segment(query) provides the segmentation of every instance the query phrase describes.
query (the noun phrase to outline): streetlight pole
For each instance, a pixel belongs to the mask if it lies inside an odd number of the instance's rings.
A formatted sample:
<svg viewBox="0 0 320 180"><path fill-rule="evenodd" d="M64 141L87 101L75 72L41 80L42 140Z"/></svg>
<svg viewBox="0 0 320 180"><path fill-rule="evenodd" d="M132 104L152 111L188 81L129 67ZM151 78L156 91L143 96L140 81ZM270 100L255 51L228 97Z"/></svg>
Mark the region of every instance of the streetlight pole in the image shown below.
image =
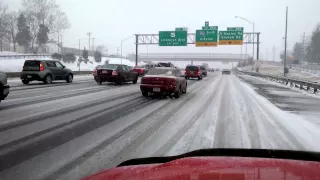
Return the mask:
<svg viewBox="0 0 320 180"><path fill-rule="evenodd" d="M285 55L284 60L284 76L286 76L286 67L287 53L287 33L288 19L288 7L286 7L286 19L285 34L285 48L284 57Z"/></svg>
<svg viewBox="0 0 320 180"><path fill-rule="evenodd" d="M235 18L238 18L243 20L251 24L252 24L253 27L252 34L253 39L252 37L253 45L253 53L252 57L254 61L255 46L254 40L255 32L255 23L254 22L240 16L235 16Z"/></svg>
<svg viewBox="0 0 320 180"><path fill-rule="evenodd" d="M121 51L120 49L121 53L120 51L121 55L121 65L122 63L122 53L123 41L125 41L132 37L133 36L129 36L121 40Z"/></svg>

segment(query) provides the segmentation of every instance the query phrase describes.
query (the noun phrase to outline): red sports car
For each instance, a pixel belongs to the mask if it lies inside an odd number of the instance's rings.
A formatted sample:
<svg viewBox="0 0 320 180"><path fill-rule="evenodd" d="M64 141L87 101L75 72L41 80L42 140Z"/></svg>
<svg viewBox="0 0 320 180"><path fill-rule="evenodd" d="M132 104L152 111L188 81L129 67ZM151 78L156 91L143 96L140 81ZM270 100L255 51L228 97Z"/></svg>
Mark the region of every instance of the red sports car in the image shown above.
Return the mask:
<svg viewBox="0 0 320 180"><path fill-rule="evenodd" d="M120 164L118 167L106 170L97 174L85 178L85 180L133 180L271 180L311 180L320 178L320 153L312 152L293 151L283 150L253 149L206 149L190 152L179 156L163 157L155 157L129 160Z"/></svg>
<svg viewBox="0 0 320 180"><path fill-rule="evenodd" d="M148 73L141 80L140 88L143 96L147 96L150 94L149 93L166 95L170 96L174 95L175 98L179 98L181 93L186 93L187 91L187 82L184 76L178 68L173 68L155 67L157 68L150 69Z"/></svg>
<svg viewBox="0 0 320 180"><path fill-rule="evenodd" d="M140 76L146 75L145 74L147 71L147 69L145 65L137 65L139 66L135 66L133 69L134 71L138 73L139 77Z"/></svg>

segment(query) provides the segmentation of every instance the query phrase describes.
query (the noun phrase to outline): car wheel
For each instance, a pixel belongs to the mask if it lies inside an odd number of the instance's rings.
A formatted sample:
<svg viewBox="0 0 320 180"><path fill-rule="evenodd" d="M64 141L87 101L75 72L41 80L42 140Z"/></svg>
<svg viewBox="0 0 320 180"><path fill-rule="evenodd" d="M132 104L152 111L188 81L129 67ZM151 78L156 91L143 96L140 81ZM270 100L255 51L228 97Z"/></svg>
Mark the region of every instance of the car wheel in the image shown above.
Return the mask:
<svg viewBox="0 0 320 180"><path fill-rule="evenodd" d="M199 76L198 79L199 80L203 79Z"/></svg>
<svg viewBox="0 0 320 180"><path fill-rule="evenodd" d="M148 97L148 92L146 92L142 91L142 95L145 97Z"/></svg>
<svg viewBox="0 0 320 180"><path fill-rule="evenodd" d="M97 84L100 85L102 84L102 81L96 81Z"/></svg>
<svg viewBox="0 0 320 180"><path fill-rule="evenodd" d="M123 85L124 83L124 78L123 77L119 77L117 84L119 85Z"/></svg>
<svg viewBox="0 0 320 180"><path fill-rule="evenodd" d="M48 75L45 77L44 84L51 84L52 82L52 77L49 75Z"/></svg>
<svg viewBox="0 0 320 180"><path fill-rule="evenodd" d="M182 93L186 93L187 91L187 83L185 88L186 89L182 91Z"/></svg>
<svg viewBox="0 0 320 180"><path fill-rule="evenodd" d="M72 83L73 81L73 76L70 74L69 74L66 81L68 83Z"/></svg>
<svg viewBox="0 0 320 180"><path fill-rule="evenodd" d="M174 96L177 100L180 96L181 94L181 88L180 86L179 90L174 93Z"/></svg>
<svg viewBox="0 0 320 180"><path fill-rule="evenodd" d="M136 84L138 80L138 75L135 80L134 79L133 84Z"/></svg>
<svg viewBox="0 0 320 180"><path fill-rule="evenodd" d="M22 83L25 84L29 84L30 81L26 80L22 80Z"/></svg>

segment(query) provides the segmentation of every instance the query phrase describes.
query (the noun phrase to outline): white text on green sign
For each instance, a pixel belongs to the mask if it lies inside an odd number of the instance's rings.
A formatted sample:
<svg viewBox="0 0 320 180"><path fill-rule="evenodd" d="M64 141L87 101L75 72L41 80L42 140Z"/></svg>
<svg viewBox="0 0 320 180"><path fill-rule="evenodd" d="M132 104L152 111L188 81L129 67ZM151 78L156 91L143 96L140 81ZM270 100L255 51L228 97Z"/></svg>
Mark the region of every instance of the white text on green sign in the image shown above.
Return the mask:
<svg viewBox="0 0 320 180"><path fill-rule="evenodd" d="M229 27L228 26L227 31L243 31L243 27Z"/></svg>

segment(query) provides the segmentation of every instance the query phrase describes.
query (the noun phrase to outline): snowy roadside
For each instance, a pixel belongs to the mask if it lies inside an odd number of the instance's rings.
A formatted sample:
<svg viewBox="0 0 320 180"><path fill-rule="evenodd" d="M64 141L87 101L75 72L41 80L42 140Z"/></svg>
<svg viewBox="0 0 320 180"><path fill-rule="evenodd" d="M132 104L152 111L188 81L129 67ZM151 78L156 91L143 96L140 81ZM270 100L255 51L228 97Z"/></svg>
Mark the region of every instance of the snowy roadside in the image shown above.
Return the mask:
<svg viewBox="0 0 320 180"><path fill-rule="evenodd" d="M288 77L290 78L294 78L294 79L306 81L320 83L320 77L319 75L301 71L290 69L289 72ZM262 64L259 69L259 71L261 74L265 74L279 76L283 76L283 68L278 66L270 65L266 64ZM254 70L252 70L252 66L248 66L239 68L241 71L255 72L255 68Z"/></svg>
<svg viewBox="0 0 320 180"><path fill-rule="evenodd" d="M94 61L94 57L88 57L89 61L87 64L83 63L80 64L80 69L77 65L77 61L73 63L68 63L61 61L61 63L65 65L65 66L73 71L93 71L96 66L105 64L105 60L106 62L108 60L110 64L122 64L120 63L130 66L135 66L135 62L133 62L127 59L115 58L102 57L102 61L100 62L99 63ZM0 71L7 72L21 72L21 70L26 59L27 58L22 58L24 59L0 59ZM43 59L51 59L49 58L40 58ZM76 56L77 59L80 57ZM139 64L142 64L140 61Z"/></svg>

